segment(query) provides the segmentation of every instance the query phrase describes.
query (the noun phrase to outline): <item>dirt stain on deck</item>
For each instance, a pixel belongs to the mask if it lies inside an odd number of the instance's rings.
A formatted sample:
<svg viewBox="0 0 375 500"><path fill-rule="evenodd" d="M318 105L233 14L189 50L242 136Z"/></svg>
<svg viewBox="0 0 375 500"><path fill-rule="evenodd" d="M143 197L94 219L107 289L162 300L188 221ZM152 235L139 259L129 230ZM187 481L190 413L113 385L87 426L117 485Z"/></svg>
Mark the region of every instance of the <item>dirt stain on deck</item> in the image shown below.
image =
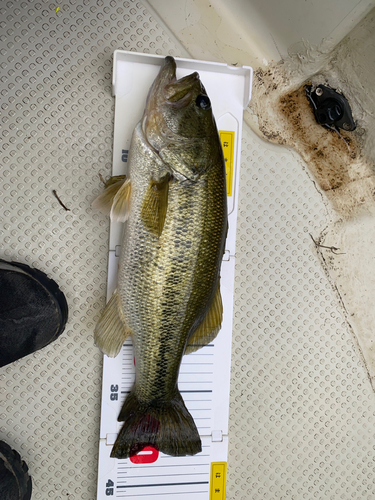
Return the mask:
<svg viewBox="0 0 375 500"><path fill-rule="evenodd" d="M322 190L327 191L343 187L354 180L350 170L350 165L358 156L357 144L352 134L342 131L337 132L321 125L316 122L312 109L306 94L307 83L295 91L280 97L279 102L279 110L289 123L289 133L286 138L287 142L297 148L304 159L308 164L311 171Z"/></svg>

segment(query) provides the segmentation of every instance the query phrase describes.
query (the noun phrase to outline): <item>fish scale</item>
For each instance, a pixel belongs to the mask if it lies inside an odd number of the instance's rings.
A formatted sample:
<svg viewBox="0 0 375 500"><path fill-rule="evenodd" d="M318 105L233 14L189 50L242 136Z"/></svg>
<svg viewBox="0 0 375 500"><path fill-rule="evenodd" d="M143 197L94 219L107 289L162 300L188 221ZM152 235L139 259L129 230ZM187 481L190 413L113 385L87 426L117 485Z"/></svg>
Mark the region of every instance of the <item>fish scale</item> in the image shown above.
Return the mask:
<svg viewBox="0 0 375 500"><path fill-rule="evenodd" d="M176 65L173 58L167 57L149 93L143 118L134 130L128 157L129 178L107 183L111 216L118 220L126 220L119 264L117 289L108 304L95 330L95 341L107 355L116 355L126 337L130 334L133 342L136 374L134 386L125 400L118 419L124 423L110 455L117 458L126 458L151 445L163 452L175 456L192 455L201 451L201 443L196 426L183 401L177 386L177 382L182 356L212 341L219 331L222 319L222 306L219 284L219 275L227 228L227 218L225 165L219 137L208 98L196 72L178 81L175 76ZM99 198L98 206L107 199L105 194Z"/></svg>
<svg viewBox="0 0 375 500"><path fill-rule="evenodd" d="M146 231L140 232L142 223L136 220L136 214L132 220L138 231L134 239L126 241L119 266L119 293L124 306L124 313L131 330L138 333L133 339L137 371L136 380L136 391L142 399L154 397L167 397L176 384L180 362L187 339L196 318L201 317L211 297L212 282L218 274L217 241L220 236L215 218L209 215L204 228L213 236L202 242L203 228L197 228L196 221L206 214L209 197L204 186L200 189L195 185L190 188L177 183L169 188L168 210L163 233L148 265L144 265L141 275L139 271L139 255L143 250L138 241L139 236L147 247L153 247L155 238ZM168 359L166 376L161 377L154 360L158 359L157 352L164 360ZM131 287L127 287L125 279L121 279L122 273L136 275ZM183 238L176 234L176 228L185 228L189 237ZM212 257L202 262L196 257L199 253ZM177 208L181 203L186 207L179 217ZM174 331L181 331L177 343ZM200 273L196 273L195 268L201 266ZM155 287L150 288L149 283L155 283ZM156 286L161 293L155 293Z"/></svg>

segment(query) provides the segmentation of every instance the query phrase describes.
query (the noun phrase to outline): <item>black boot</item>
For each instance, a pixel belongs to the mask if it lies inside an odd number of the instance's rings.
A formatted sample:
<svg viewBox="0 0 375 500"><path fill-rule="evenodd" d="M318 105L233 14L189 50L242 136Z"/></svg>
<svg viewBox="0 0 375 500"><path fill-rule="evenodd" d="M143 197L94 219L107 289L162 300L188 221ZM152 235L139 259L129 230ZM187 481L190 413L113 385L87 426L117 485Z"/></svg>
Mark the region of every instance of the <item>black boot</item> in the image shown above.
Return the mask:
<svg viewBox="0 0 375 500"><path fill-rule="evenodd" d="M32 486L31 478L28 474L28 468L25 462L21 460L20 455L15 451L11 449L9 445L2 441L0 441L0 500L28 500L31 498Z"/></svg>
<svg viewBox="0 0 375 500"><path fill-rule="evenodd" d="M60 290L57 284L45 274L24 264L9 262L0 259L0 367L12 362L44 347L53 341L63 332L68 316L68 306L64 295Z"/></svg>

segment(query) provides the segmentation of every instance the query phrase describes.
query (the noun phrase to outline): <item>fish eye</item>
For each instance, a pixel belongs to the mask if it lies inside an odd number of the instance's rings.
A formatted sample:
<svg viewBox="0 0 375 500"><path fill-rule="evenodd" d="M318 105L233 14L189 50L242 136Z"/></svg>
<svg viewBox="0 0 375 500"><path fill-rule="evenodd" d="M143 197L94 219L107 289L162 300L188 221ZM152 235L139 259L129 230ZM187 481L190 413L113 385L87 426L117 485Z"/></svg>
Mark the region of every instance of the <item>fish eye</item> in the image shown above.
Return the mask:
<svg viewBox="0 0 375 500"><path fill-rule="evenodd" d="M209 97L206 95L198 95L195 102L198 107L204 110L207 110L211 108L211 103Z"/></svg>

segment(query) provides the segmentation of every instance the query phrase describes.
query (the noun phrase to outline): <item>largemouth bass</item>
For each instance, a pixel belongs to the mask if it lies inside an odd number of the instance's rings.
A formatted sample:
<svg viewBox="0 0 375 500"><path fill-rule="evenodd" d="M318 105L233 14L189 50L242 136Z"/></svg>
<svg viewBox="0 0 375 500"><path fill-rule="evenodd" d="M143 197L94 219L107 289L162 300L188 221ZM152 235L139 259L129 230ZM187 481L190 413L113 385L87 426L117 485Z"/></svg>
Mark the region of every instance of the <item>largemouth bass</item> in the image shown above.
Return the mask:
<svg viewBox="0 0 375 500"><path fill-rule="evenodd" d="M176 80L176 62L171 56L166 58L149 92L143 117L134 130L128 157L128 175L109 179L103 194L92 205L111 215L112 220L126 221L119 263L117 287L106 307L95 329L95 342L107 356L116 356L127 337L131 334L134 350L136 375L133 388L126 398L118 418L124 423L112 450L111 457L126 458L137 453L149 445L171 456L193 455L201 451L201 441L195 424L182 399L177 383L182 356L207 344L216 337L222 323L222 304L220 292L219 275L227 228L227 214L225 165L220 141L209 99L197 72Z"/></svg>

